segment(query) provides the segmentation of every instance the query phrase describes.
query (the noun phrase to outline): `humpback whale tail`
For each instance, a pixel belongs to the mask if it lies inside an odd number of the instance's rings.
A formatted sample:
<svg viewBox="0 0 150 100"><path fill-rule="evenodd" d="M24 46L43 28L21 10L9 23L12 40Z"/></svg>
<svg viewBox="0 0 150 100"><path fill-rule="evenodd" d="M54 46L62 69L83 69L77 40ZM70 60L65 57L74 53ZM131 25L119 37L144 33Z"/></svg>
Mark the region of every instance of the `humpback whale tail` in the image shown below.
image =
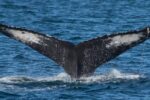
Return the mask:
<svg viewBox="0 0 150 100"><path fill-rule="evenodd" d="M150 30L149 28L145 28L141 30L137 31L132 31L123 33L119 33L110 35L107 35L83 42L77 45L75 45L72 43L65 41L59 40L51 36L48 36L40 33L25 29L13 27L1 24L0 25L0 32L5 35L9 37L19 41L29 46L37 51L42 54L53 60L63 67L66 72L72 77L77 78L88 75L92 74L95 70L98 67L106 62L107 62L116 57L127 50L143 42L150 37Z"/></svg>

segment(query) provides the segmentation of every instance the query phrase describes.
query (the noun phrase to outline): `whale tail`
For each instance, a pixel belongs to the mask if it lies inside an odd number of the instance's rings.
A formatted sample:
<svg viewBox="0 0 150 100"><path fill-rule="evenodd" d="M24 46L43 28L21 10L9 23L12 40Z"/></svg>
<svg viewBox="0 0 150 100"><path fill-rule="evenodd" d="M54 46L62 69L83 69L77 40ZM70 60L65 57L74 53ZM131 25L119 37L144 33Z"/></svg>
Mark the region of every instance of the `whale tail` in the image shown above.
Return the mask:
<svg viewBox="0 0 150 100"><path fill-rule="evenodd" d="M5 35L11 38L19 41L27 45L33 49L37 51L42 54L58 63L60 66L64 66L65 71L72 76L74 76L70 70L76 71L75 67L70 67L73 66L74 66L75 62L74 62L75 57L72 56L75 56L73 48L74 48L74 44L71 43L66 41L59 40L51 36L45 35L41 33L35 32L34 31L25 29L19 28L14 27L1 24L0 25L0 32Z"/></svg>
<svg viewBox="0 0 150 100"><path fill-rule="evenodd" d="M137 31L133 31L122 33L115 34L102 36L103 37L98 37L94 39L80 43L81 44L75 45L66 41L59 40L51 36L48 36L40 33L25 29L13 27L1 24L0 25L0 32L9 37L19 41L29 46L37 51L42 54L53 60L61 66L63 66L64 69L71 77L78 78L85 75L89 75L93 73L97 67L98 67L106 62L107 62L116 57L127 50L143 42L150 37L150 30L149 28L145 28L141 30Z"/></svg>

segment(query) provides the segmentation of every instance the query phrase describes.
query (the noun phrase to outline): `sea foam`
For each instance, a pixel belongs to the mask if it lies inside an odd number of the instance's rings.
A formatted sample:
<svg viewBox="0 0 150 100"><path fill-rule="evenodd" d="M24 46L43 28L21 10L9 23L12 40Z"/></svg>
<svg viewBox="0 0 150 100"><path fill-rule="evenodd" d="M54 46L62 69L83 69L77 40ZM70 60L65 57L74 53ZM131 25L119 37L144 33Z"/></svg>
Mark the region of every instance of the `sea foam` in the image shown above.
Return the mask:
<svg viewBox="0 0 150 100"><path fill-rule="evenodd" d="M108 72L104 74L98 74L87 77L82 77L78 79L74 79L70 77L70 76L65 73L59 73L58 75L47 77L35 77L19 76L11 76L1 77L0 79L0 83L14 84L18 83L22 83L37 82L37 83L40 82L51 82L60 81L66 83L72 83L76 82L85 83L93 83L97 82L98 83L108 81L120 79L129 80L133 80L138 79L143 77L143 75L131 73L120 72L120 71L116 69L113 69Z"/></svg>

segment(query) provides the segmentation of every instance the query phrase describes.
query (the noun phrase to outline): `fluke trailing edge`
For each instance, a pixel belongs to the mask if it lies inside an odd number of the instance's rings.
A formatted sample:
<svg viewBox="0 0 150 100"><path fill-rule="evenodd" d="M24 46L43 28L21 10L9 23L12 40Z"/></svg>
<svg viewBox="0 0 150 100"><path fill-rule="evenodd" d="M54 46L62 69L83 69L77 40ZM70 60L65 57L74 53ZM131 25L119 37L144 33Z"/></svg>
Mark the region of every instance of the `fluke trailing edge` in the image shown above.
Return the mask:
<svg viewBox="0 0 150 100"><path fill-rule="evenodd" d="M51 36L48 36L40 33L25 29L7 26L7 25L0 24L0 32L9 37L17 40L24 43L25 44L36 50L40 53L50 58L56 62L60 65L63 66L64 69L71 77L76 78L83 76L91 75L95 70L96 68L106 62L107 62L116 57L127 50L143 42L150 37L150 30L149 28L145 28L141 30L137 31L132 31L124 33L120 33L109 35L107 35L83 42L77 45L75 45L72 43L60 40L57 39Z"/></svg>

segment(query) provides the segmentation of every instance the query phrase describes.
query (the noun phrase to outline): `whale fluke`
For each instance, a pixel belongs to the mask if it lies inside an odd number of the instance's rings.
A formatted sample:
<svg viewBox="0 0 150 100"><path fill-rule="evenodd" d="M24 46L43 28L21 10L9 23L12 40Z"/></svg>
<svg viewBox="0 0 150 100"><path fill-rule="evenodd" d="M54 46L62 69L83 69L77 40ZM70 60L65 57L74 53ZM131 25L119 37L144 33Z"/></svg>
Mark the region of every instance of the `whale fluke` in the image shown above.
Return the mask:
<svg viewBox="0 0 150 100"><path fill-rule="evenodd" d="M137 31L133 31L109 35L101 36L103 37L98 37L94 39L80 43L78 45L74 45L74 44L69 42L60 40L55 38L55 37L44 35L44 34L25 29L19 28L14 27L1 24L0 25L0 32L5 35L9 37L19 41L29 46L37 51L42 54L53 60L57 63L64 68L64 69L71 77L76 78L83 76L91 75L95 70L96 68L105 63L116 57L127 50L143 42L149 38L150 36L150 28L147 27L141 30Z"/></svg>

